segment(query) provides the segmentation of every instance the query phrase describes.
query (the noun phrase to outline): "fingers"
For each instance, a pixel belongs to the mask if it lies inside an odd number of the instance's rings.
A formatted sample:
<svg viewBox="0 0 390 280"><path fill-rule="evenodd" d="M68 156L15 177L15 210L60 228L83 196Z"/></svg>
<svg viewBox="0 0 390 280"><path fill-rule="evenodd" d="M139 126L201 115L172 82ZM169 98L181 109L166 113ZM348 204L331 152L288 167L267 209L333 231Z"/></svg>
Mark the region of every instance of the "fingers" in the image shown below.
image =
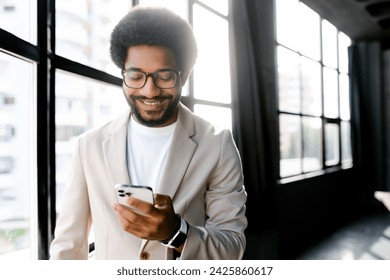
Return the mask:
<svg viewBox="0 0 390 280"><path fill-rule="evenodd" d="M135 212L146 215L150 215L154 208L154 206L153 205L149 203L131 196L127 198L127 201L126 201L130 208L132 208Z"/></svg>
<svg viewBox="0 0 390 280"><path fill-rule="evenodd" d="M138 213L130 208L126 206L114 202L112 205L118 220L124 230L130 233L139 237L148 239L150 232L154 231L153 226L152 217L147 215L142 212Z"/></svg>
<svg viewBox="0 0 390 280"><path fill-rule="evenodd" d="M138 237L151 240L161 240L170 235L172 228L175 228L176 222L176 217L171 198L165 195L155 194L154 198L155 204L153 205L138 199L130 197L126 200L130 207L134 207L138 211L143 211L139 213L115 202L111 205L115 209L118 220L124 230Z"/></svg>

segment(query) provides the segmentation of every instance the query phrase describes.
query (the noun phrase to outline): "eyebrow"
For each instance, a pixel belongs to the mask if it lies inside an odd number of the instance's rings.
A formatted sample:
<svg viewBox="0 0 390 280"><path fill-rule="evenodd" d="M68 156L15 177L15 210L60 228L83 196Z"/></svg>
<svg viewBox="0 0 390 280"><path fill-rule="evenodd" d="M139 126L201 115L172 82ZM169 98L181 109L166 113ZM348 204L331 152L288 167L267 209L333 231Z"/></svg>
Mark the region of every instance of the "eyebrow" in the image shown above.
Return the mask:
<svg viewBox="0 0 390 280"><path fill-rule="evenodd" d="M143 69L134 67L130 67L126 69L124 69L125 71L132 70L139 71L143 71L141 70Z"/></svg>
<svg viewBox="0 0 390 280"><path fill-rule="evenodd" d="M124 70L127 71L132 70L136 71L140 71L145 72L140 68L134 67L130 67ZM176 72L177 70L169 68L160 68L162 69L158 69L155 71L153 72L162 71L174 71Z"/></svg>

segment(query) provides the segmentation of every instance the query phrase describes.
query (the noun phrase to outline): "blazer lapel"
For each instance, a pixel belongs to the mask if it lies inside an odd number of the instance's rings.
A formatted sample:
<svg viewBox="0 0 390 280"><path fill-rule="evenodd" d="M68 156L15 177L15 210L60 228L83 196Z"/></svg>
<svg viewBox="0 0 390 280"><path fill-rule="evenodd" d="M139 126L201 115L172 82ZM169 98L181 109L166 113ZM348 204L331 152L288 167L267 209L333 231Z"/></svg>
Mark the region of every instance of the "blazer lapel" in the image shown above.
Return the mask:
<svg viewBox="0 0 390 280"><path fill-rule="evenodd" d="M129 110L112 123L112 124L109 128L107 134L107 139L103 143L104 158L105 162L106 168L110 177L111 182L113 186L118 183L129 184L130 180L127 167L126 152L127 126L128 121L130 114Z"/></svg>
<svg viewBox="0 0 390 280"><path fill-rule="evenodd" d="M198 145L190 138L195 134L195 128L191 111L179 103L179 112L176 129L174 133L167 160L163 171L158 189L158 192L169 195L173 198L183 178ZM130 180L127 167L126 153L127 125L130 114L129 110L112 123L107 132L107 139L103 142L103 146L105 163L111 181L113 185L120 183L129 184Z"/></svg>
<svg viewBox="0 0 390 280"><path fill-rule="evenodd" d="M179 104L179 112L177 124L173 137L167 160L161 178L158 190L161 193L171 196L173 198L188 167L198 145L190 138L195 134L195 130L193 121L192 114L188 109L183 107L183 105Z"/></svg>

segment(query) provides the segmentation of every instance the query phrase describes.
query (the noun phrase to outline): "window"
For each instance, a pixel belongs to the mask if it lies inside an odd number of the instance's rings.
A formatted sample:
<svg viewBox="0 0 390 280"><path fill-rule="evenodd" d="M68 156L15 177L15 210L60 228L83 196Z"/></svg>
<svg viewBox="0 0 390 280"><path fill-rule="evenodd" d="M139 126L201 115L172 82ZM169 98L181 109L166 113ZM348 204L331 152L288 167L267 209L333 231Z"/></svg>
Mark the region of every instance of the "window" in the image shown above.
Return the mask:
<svg viewBox="0 0 390 280"><path fill-rule="evenodd" d="M117 22L128 10L131 5L131 0L99 0L95 1L91 0L56 0L56 53L59 55L120 77L120 72L112 62L109 55L109 40L111 32Z"/></svg>
<svg viewBox="0 0 390 280"><path fill-rule="evenodd" d="M337 166L345 168L352 165L350 123L348 60L347 49L351 42L347 36L300 1L296 0L276 0L276 46L278 77L278 90L280 142L280 178L306 174L310 172L326 170L328 168Z"/></svg>
<svg viewBox="0 0 390 280"><path fill-rule="evenodd" d="M34 254L34 248L37 242L31 239L35 232L36 222L35 211L31 212L33 206L32 197L36 187L36 183L33 179L36 173L35 166L35 137L36 125L34 121L35 92L33 80L35 73L33 64L6 54L0 50L0 63L2 67L2 75L0 75L0 89L2 100L0 112L0 260L5 256L9 258L22 258L27 259Z"/></svg>
<svg viewBox="0 0 390 280"><path fill-rule="evenodd" d="M4 157L0 157L0 174L10 174L12 171L14 167L14 158L10 156L6 156Z"/></svg>
<svg viewBox="0 0 390 280"><path fill-rule="evenodd" d="M10 32L24 40L36 44L36 12L37 0L24 0L18 1L6 0L2 0L0 3L0 28L1 28Z"/></svg>
<svg viewBox="0 0 390 280"><path fill-rule="evenodd" d="M6 142L11 141L15 133L15 131L14 127L9 124L0 124L0 142Z"/></svg>
<svg viewBox="0 0 390 280"><path fill-rule="evenodd" d="M229 30L228 0L211 1L207 0L169 0L163 1L141 0L55 0L46 1L36 0L0 1L0 68L2 72L0 79L0 258L19 258L48 259L48 246L53 237L54 222L60 206L74 140L78 135L111 119L128 106L123 96L120 71L111 61L109 53L109 37L114 26L133 4L165 5L184 18L190 20L199 44L199 59L193 73L183 89L183 102L196 113L208 119L218 127L231 129L232 117L228 28Z"/></svg>
<svg viewBox="0 0 390 280"><path fill-rule="evenodd" d="M217 126L231 129L232 118L231 117L231 94L230 73L229 50L228 23L228 18L206 7L200 3L194 5L193 10L193 26L199 49L199 54L194 71L194 93L195 103L194 112L209 120ZM221 9L226 12L227 8L227 1L218 1ZM202 1L206 3L212 1Z"/></svg>

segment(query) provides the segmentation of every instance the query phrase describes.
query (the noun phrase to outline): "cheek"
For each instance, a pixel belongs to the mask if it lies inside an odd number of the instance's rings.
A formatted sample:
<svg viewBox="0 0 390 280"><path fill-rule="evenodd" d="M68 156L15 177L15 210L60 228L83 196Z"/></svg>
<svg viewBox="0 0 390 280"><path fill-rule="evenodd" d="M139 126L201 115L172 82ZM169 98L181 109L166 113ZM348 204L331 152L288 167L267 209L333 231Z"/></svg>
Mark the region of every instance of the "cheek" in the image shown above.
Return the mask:
<svg viewBox="0 0 390 280"><path fill-rule="evenodd" d="M134 94L135 92L135 90L127 87L125 86L121 87L123 88L123 91L126 96L130 96Z"/></svg>

